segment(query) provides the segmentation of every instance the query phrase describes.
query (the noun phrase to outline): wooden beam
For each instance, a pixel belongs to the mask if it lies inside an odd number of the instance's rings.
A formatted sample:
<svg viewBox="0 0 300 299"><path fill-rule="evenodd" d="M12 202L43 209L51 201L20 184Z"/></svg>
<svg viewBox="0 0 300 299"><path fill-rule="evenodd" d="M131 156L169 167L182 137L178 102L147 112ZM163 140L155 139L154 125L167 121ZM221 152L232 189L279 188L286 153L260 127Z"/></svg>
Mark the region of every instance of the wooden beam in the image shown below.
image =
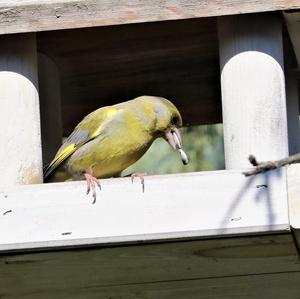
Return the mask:
<svg viewBox="0 0 300 299"><path fill-rule="evenodd" d="M300 152L300 135L299 112L299 91L298 86L297 73L293 70L290 69L286 71L286 89L287 105L288 127L289 152L290 155Z"/></svg>
<svg viewBox="0 0 300 299"><path fill-rule="evenodd" d="M290 234L231 238L137 245L97 248L85 248L74 250L0 255L0 297L5 298L96 298L120 298L124 299L139 298L172 298L176 299L189 298L217 298L228 299L233 298L244 299L246 294L254 298L264 298L268 299L277 298L297 298L300 291L300 269L297 252Z"/></svg>
<svg viewBox="0 0 300 299"><path fill-rule="evenodd" d="M288 31L292 42L297 59L298 63L299 66L300 64L300 12L298 11L291 11L288 13L289 12L284 13L285 18L287 26Z"/></svg>
<svg viewBox="0 0 300 299"><path fill-rule="evenodd" d="M251 234L289 231L285 169L279 169L268 173L246 178L240 171L222 171L146 177L146 190L143 194L140 182L131 183L129 178L112 179L102 180L102 190L98 192L98 198L96 204L92 205L92 197L85 194L86 182L73 182L14 187L9 191L0 193L1 206L0 211L0 251L40 248L54 248L93 245L98 244L117 244L131 242L138 242L195 238L220 237L232 235L246 235Z"/></svg>
<svg viewBox="0 0 300 299"><path fill-rule="evenodd" d="M288 182L288 191L289 213L290 223L294 236L295 236L295 240L300 255L300 175L299 177L300 169L300 164L295 164L290 166L289 167L287 172Z"/></svg>
<svg viewBox="0 0 300 299"><path fill-rule="evenodd" d="M42 161L41 152L39 102L37 80L37 70L36 43L35 34L25 34L17 36L1 36L0 41L1 45L0 50L0 91L1 105L0 116L1 137L0 156L1 160L0 167L0 189L4 190L15 184L23 184L38 183L42 182Z"/></svg>
<svg viewBox="0 0 300 299"><path fill-rule="evenodd" d="M296 0L275 0L261 1L255 0L249 1L245 0L235 1L231 0L211 1L199 0L188 1L184 0L150 1L142 1L134 0L129 3L125 0L107 0L103 1L91 0L67 0L39 1L35 0L25 1L10 0L10 1L0 1L0 34L13 33L75 28L135 23L205 17L259 12L295 9L300 9L300 2Z"/></svg>
<svg viewBox="0 0 300 299"><path fill-rule="evenodd" d="M283 36L284 63L285 72L286 92L287 110L288 130L289 156L300 152L300 134L299 111L299 103L300 99L299 94L299 86L297 71L297 60L295 50L291 41L291 37L285 29Z"/></svg>
<svg viewBox="0 0 300 299"><path fill-rule="evenodd" d="M238 168L250 166L247 157L253 153L259 160L274 160L288 156L286 103L281 20L278 16L267 15L247 15L245 16L234 16L219 18L219 31L222 99L225 157L226 168Z"/></svg>
<svg viewBox="0 0 300 299"><path fill-rule="evenodd" d="M299 282L300 276L300 272L290 272L288 273L280 273L256 275L229 277L224 277L203 279L185 280L181 281L159 282L151 284L144 284L113 287L99 288L96 287L89 290L88 298L92 298L97 294L102 294L108 296L117 295L117 298L128 299L133 298L137 294L144 297L137 297L150 299L154 298L167 299L171 298L178 299L184 298L191 299L195 298L200 299L214 298L223 299L228 299L232 298L239 299L245 299L249 294L251 299L279 299L283 298L288 299L296 299L300 291ZM86 289L81 289L78 293L86 297ZM70 294L78 295L74 289ZM68 298L68 292L65 298ZM46 298L51 298L51 294L50 296Z"/></svg>
<svg viewBox="0 0 300 299"><path fill-rule="evenodd" d="M62 142L63 135L62 130L61 100L60 91L60 81L58 69L55 63L46 55L38 52L38 54L39 89L41 120L42 144L43 162L43 166L48 165L55 155Z"/></svg>

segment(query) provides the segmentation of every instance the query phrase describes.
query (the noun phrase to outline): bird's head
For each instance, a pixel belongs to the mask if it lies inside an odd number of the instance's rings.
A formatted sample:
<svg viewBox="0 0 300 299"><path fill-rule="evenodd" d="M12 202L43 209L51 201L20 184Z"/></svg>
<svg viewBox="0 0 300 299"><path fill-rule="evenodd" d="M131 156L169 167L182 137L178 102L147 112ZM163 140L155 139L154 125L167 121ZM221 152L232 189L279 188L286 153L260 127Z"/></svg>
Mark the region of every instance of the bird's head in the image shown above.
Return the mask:
<svg viewBox="0 0 300 299"><path fill-rule="evenodd" d="M186 153L182 149L182 140L181 135L179 130L182 126L182 118L178 110L173 103L168 100L164 98L158 97L147 97L152 101L153 105L153 109L155 114L155 129L156 137L163 137L169 144L174 150L179 150L180 152L182 161L184 164L188 164L188 159Z"/></svg>

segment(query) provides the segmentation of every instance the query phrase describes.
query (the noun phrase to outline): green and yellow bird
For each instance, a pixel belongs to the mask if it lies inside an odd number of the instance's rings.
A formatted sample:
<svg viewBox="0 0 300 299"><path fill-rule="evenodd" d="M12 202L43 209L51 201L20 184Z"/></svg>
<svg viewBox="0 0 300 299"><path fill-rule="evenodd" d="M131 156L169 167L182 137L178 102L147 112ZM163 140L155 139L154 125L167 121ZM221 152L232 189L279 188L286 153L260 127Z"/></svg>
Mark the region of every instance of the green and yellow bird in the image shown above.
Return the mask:
<svg viewBox="0 0 300 299"><path fill-rule="evenodd" d="M92 187L94 203L96 199L96 194L95 187L100 185L97 178L104 178L120 176L121 172L141 158L151 145L156 138L162 137L170 144L173 149L179 149L183 163L187 164L188 160L186 155L181 148L181 137L178 130L182 125L182 119L180 114L176 107L168 100L164 98L151 96L142 96L132 100L114 105L100 108L90 113L76 126L74 130L61 146L51 163L46 168L44 172L44 180L59 181L70 179L82 179L84 176L87 182L87 194ZM139 174L133 174L133 176L138 176L143 177Z"/></svg>

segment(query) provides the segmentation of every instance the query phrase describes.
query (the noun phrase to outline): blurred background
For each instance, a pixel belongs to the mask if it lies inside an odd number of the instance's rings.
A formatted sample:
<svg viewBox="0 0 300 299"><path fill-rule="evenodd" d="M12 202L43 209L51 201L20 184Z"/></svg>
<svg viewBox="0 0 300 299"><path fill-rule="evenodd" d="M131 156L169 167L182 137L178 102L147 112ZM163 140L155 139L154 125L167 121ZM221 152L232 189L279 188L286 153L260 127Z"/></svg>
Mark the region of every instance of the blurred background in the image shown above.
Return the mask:
<svg viewBox="0 0 300 299"><path fill-rule="evenodd" d="M174 151L164 139L160 138L156 140L146 154L137 162L123 172L123 176L135 172L148 172L149 175L154 174L160 174L186 172L202 171L224 169L224 156L223 133L222 124L215 124L213 125L192 126L183 128L181 130L183 142L183 148L190 160L188 165L183 165L178 151Z"/></svg>

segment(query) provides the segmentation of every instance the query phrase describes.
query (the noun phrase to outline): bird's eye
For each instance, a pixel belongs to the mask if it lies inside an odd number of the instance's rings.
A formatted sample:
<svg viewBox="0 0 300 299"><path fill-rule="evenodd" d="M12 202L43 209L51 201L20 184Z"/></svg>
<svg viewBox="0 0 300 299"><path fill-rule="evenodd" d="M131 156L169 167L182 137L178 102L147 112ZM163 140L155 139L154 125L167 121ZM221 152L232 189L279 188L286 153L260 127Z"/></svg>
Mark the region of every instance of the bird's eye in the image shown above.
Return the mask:
<svg viewBox="0 0 300 299"><path fill-rule="evenodd" d="M173 116L172 116L171 120L171 124L174 125L178 125L179 123L179 117L175 115Z"/></svg>

